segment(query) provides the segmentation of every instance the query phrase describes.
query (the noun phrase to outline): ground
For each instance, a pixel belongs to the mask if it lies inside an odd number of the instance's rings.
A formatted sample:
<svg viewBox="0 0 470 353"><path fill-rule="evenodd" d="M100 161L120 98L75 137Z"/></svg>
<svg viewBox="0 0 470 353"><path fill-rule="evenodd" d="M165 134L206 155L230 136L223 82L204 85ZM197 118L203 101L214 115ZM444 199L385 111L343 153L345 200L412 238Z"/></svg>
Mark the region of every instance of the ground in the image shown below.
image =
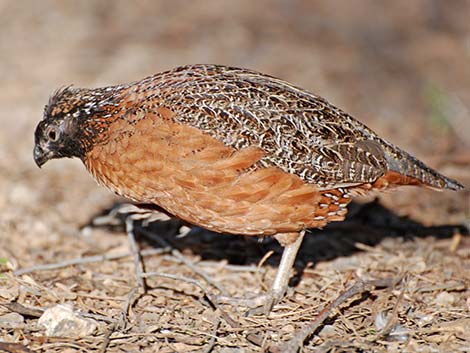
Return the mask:
<svg viewBox="0 0 470 353"><path fill-rule="evenodd" d="M175 222L137 231L146 271L155 274L148 278L146 294L131 296L136 285L133 261L123 226L92 227L90 221L122 200L95 184L78 160L51 161L40 171L32 160L33 132L49 96L56 88L67 85L91 87L131 81L179 65L193 63L219 63L250 68L282 78L325 97L359 119L383 137L465 185L470 185L470 78L468 62L470 1L425 0L384 2L370 1L173 1L169 2L119 1L4 1L0 2L1 37L0 42L0 290L0 350L16 352L155 352L239 352L286 351L292 339L343 291L361 281L390 279L392 286L372 288L345 301L303 342L303 352L374 351L442 352L467 351L470 346L470 282L469 191L443 192L411 188L356 200L349 208L349 219L312 232L305 238L288 295L269 315L244 316L244 309L210 304L210 297L224 291L234 296L264 291L272 281L282 251L275 241L214 234L196 228L184 238L175 238ZM94 320L97 329L81 337L49 337L38 321L44 310L61 303L69 306L80 320ZM42 270L43 264L59 264L56 269ZM64 262L77 259L81 263L69 265Z"/></svg>

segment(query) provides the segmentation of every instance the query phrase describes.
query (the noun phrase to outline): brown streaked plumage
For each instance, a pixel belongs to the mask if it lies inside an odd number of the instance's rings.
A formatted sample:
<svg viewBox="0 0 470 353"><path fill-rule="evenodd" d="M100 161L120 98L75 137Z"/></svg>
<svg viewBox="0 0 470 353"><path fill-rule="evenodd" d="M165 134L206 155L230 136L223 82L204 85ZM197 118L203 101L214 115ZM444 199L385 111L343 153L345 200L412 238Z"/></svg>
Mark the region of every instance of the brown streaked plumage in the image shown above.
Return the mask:
<svg viewBox="0 0 470 353"><path fill-rule="evenodd" d="M66 88L55 92L46 108L44 118L36 128L34 157L39 167L51 158L78 157L98 182L118 194L140 203L153 203L185 221L215 231L246 235L274 235L286 248L270 297L271 303L280 299L287 286L288 272L293 263L305 229L325 226L328 222L344 220L347 205L353 195L403 185L413 185L456 190L463 188L459 183L440 174L402 150L382 139L365 126L324 99L281 80L249 70L213 65L195 65L181 67L129 84L93 89Z"/></svg>

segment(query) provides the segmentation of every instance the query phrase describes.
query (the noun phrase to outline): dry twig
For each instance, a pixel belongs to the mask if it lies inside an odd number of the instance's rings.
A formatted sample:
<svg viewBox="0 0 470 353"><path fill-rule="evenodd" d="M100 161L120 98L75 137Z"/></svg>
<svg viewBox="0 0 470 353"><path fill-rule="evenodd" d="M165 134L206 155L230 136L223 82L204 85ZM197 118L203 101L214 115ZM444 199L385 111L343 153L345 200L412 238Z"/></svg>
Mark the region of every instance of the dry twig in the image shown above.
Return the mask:
<svg viewBox="0 0 470 353"><path fill-rule="evenodd" d="M376 338L377 339L383 338L384 337L390 334L390 333L393 329L398 318L398 309L403 299L406 288L406 285L404 285L395 304L391 315L387 323L383 329L378 334Z"/></svg>
<svg viewBox="0 0 470 353"><path fill-rule="evenodd" d="M32 351L24 345L17 343L0 342L0 351L4 352L13 353L32 353Z"/></svg>
<svg viewBox="0 0 470 353"><path fill-rule="evenodd" d="M326 306L315 319L313 322L307 325L295 334L293 338L280 347L272 347L270 352L277 352L296 353L302 347L303 343L311 334L315 332L322 323L328 318L332 311L338 307L348 299L354 296L368 291L375 287L392 287L402 279L387 278L389 279L367 281L359 280L352 286L342 293L331 303Z"/></svg>
<svg viewBox="0 0 470 353"><path fill-rule="evenodd" d="M133 255L130 251L125 253L100 255L85 257L76 258L59 262L33 266L32 267L16 270L13 273L14 275L19 276L21 275L39 271L54 270L59 269L70 266L79 265L90 263L115 260L127 257ZM143 250L139 253L142 257L171 252L171 248L162 248L160 249L149 249Z"/></svg>
<svg viewBox="0 0 470 353"><path fill-rule="evenodd" d="M145 293L146 287L146 283L144 278L142 275L144 272L142 260L135 238L134 229L134 221L131 217L127 217L125 221L126 226L126 230L130 245L131 251L133 255L134 264L136 273L136 279L138 286L142 288Z"/></svg>
<svg viewBox="0 0 470 353"><path fill-rule="evenodd" d="M200 269L191 261L186 258L178 249L172 248L171 254L181 262L191 269L194 273L198 275L202 278L209 284L218 289L222 295L225 295L226 291L220 284L215 282L206 272ZM146 236L151 239L157 242L161 246L165 248L172 247L169 243L161 237L143 228L140 231Z"/></svg>
<svg viewBox="0 0 470 353"><path fill-rule="evenodd" d="M203 353L210 353L213 349L217 341L217 330L219 329L220 323L220 317L219 317L214 325L214 329L213 329L211 334L211 338L207 346L204 350Z"/></svg>
<svg viewBox="0 0 470 353"><path fill-rule="evenodd" d="M213 307L216 307L215 302L212 298L211 294L210 293L206 287L202 285L202 283L195 279L183 276L179 276L166 273L158 272L146 272L141 275L145 278L154 277L158 277L176 280L177 281L183 281L194 285L200 288L203 292Z"/></svg>

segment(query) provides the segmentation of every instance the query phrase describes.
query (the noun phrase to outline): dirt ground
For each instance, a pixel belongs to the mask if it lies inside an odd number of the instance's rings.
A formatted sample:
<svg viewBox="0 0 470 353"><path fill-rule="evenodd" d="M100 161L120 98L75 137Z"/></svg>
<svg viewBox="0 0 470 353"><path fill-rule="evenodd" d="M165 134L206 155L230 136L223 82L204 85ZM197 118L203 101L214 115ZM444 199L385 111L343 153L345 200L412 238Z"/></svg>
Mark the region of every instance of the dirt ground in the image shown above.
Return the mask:
<svg viewBox="0 0 470 353"><path fill-rule="evenodd" d="M222 292L238 296L265 291L273 280L282 250L275 241L214 234L196 228L185 238L175 238L175 222L136 230L146 271L155 274L147 279L147 292L131 296L136 285L133 261L123 226L92 227L90 221L122 200L96 185L78 160L52 161L39 170L32 159L33 132L49 96L56 88L66 85L93 87L135 80L179 65L193 63L216 63L250 68L283 78L325 97L386 138L452 178L470 187L470 76L468 59L470 42L470 1L405 0L391 1L180 1L26 1L0 0L0 352L280 352L288 350L290 340L313 321L325 306L359 280L397 279L393 287L375 288L353 297L331 312L326 321L303 342L303 352L397 351L408 352L470 352L470 191L444 192L411 188L361 199L351 205L348 219L307 235L296 263L296 272L286 298L268 315L244 316L244 308L211 304L210 297ZM58 304L69 305L77 319L95 323L95 329L81 337L49 337L38 319L44 311ZM57 269L41 269L43 264L58 264ZM79 335L74 325L69 332Z"/></svg>

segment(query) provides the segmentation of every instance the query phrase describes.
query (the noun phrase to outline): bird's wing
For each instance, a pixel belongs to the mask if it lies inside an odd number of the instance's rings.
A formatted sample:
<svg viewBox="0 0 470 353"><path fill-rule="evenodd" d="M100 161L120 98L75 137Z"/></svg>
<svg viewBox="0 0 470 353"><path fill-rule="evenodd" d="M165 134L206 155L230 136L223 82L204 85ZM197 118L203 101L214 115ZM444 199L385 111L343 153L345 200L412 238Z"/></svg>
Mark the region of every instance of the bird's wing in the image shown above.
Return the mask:
<svg viewBox="0 0 470 353"><path fill-rule="evenodd" d="M160 87L163 101L175 111L175 119L180 122L192 126L237 149L253 146L261 147L266 153L259 163L265 167L276 166L287 172L295 174L308 182L325 188L355 185L374 181L386 171L386 158L378 137L366 127L322 98L275 78L247 70L215 66L201 65L187 67L171 74L172 81Z"/></svg>

